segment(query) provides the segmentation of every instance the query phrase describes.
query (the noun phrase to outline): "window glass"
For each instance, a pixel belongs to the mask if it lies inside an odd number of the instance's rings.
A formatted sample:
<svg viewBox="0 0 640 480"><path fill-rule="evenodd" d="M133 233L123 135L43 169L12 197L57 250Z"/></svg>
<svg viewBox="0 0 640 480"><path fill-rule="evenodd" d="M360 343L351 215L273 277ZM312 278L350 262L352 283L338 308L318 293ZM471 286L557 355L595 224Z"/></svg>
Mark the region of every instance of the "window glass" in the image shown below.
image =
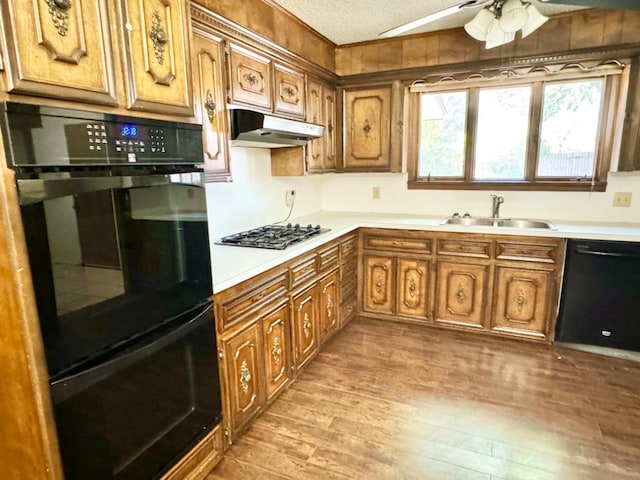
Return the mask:
<svg viewBox="0 0 640 480"><path fill-rule="evenodd" d="M594 170L596 143L600 114L603 85L603 79L593 79L586 81L578 81L546 84L543 93L543 108L537 170L537 177L592 177Z"/></svg>
<svg viewBox="0 0 640 480"><path fill-rule="evenodd" d="M464 172L467 92L430 93L421 93L420 114L420 128L418 177L462 177Z"/></svg>
<svg viewBox="0 0 640 480"><path fill-rule="evenodd" d="M525 175L525 165L531 86L522 87L479 90L478 118L474 178L480 180L522 180Z"/></svg>

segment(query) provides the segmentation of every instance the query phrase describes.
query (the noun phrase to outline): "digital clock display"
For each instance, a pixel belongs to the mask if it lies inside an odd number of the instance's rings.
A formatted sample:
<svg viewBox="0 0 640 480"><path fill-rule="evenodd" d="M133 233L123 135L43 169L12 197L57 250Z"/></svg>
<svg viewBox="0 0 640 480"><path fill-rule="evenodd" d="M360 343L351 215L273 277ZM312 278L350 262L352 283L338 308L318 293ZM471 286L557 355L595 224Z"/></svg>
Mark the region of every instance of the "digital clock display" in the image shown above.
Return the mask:
<svg viewBox="0 0 640 480"><path fill-rule="evenodd" d="M138 129L136 125L123 125L121 128L121 135L124 137L130 138L132 137L136 137L138 133Z"/></svg>

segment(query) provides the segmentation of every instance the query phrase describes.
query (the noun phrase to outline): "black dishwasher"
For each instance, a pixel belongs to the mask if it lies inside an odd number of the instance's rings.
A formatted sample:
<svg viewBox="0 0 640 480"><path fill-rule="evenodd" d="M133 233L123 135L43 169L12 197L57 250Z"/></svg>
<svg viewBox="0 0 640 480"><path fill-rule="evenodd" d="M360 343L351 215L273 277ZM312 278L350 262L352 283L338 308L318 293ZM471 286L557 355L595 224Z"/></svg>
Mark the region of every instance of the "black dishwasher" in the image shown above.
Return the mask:
<svg viewBox="0 0 640 480"><path fill-rule="evenodd" d="M593 345L636 351L640 351L640 243L585 240L569 240L556 337L555 341Z"/></svg>

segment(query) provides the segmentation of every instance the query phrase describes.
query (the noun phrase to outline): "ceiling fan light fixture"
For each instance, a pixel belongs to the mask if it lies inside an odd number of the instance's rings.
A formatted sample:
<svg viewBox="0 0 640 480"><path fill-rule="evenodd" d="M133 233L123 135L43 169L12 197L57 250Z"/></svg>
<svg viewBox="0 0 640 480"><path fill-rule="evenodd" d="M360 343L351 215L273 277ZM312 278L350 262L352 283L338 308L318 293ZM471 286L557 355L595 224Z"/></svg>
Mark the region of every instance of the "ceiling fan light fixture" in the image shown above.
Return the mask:
<svg viewBox="0 0 640 480"><path fill-rule="evenodd" d="M464 25L465 31L473 38L480 41L485 41L490 26L495 19L493 12L483 7L471 21Z"/></svg>
<svg viewBox="0 0 640 480"><path fill-rule="evenodd" d="M535 7L533 4L528 3L525 7L528 15L527 21L522 28L522 38L526 37L542 26L545 23L549 20L546 16L542 15Z"/></svg>
<svg viewBox="0 0 640 480"><path fill-rule="evenodd" d="M521 0L508 0L502 5L499 25L504 32L513 33L519 30L527 23L528 17L527 11Z"/></svg>
<svg viewBox="0 0 640 480"><path fill-rule="evenodd" d="M515 39L515 32L506 32L501 29L497 18L494 19L489 27L486 38L485 48L488 49L494 48L508 43Z"/></svg>

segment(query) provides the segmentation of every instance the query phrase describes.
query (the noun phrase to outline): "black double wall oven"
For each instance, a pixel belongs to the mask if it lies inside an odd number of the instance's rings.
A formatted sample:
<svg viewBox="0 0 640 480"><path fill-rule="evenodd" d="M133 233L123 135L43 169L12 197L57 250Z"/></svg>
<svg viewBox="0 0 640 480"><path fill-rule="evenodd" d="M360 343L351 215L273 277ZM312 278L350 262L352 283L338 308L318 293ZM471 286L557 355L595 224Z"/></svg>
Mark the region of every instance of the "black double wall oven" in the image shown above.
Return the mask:
<svg viewBox="0 0 640 480"><path fill-rule="evenodd" d="M184 454L220 422L221 412L215 331L211 300L212 286L205 194L203 184L201 126L13 103L5 103L2 126L9 164L14 170L50 382L52 399L65 479L143 480L160 478Z"/></svg>

